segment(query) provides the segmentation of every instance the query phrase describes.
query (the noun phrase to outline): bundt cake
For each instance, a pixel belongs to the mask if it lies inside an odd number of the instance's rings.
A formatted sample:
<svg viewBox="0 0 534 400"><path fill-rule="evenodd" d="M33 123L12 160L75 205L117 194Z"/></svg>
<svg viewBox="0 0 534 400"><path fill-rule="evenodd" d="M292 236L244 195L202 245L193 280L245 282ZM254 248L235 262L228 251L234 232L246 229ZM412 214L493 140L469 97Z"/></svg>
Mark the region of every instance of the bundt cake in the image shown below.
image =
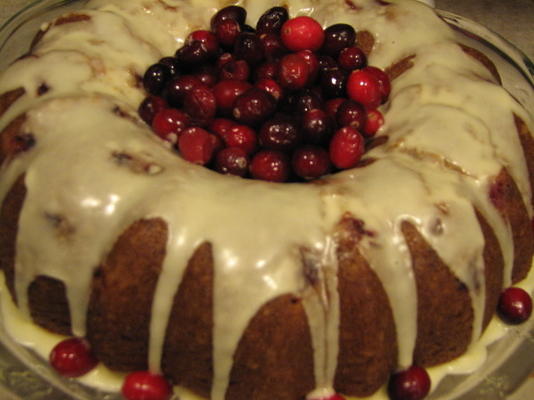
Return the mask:
<svg viewBox="0 0 534 400"><path fill-rule="evenodd" d="M532 223L534 174L533 116L500 85L500 77L492 61L439 18L430 6L410 0L303 0L282 2L291 16L310 15L324 27L340 22L353 26L370 63L386 71L392 83L390 98L381 107L386 121L357 166L308 182L273 183L221 174L185 160L153 134L136 111L145 96L142 78L148 66L175 52L193 29L209 29L211 17L229 2L214 0L90 0L79 10L61 16L40 28L28 52L2 73L0 80L0 264L9 293L20 311L39 326L62 335L85 338L97 360L112 370L127 372L149 370L205 399L294 400L325 397L323 393L367 397L386 385L391 375L412 366L429 367L450 361L470 350L495 314L501 291L528 278L534 247ZM265 10L280 4L274 1L244 0L237 3L248 11L247 23L254 24Z"/></svg>

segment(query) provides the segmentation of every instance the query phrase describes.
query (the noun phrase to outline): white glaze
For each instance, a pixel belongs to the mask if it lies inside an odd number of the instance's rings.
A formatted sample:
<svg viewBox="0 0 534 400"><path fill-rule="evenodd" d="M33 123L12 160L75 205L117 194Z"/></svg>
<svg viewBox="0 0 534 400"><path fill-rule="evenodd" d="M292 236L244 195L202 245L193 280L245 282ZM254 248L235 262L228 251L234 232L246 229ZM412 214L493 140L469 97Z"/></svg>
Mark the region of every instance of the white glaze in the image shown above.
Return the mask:
<svg viewBox="0 0 534 400"><path fill-rule="evenodd" d="M363 221L376 236L361 240L360 249L380 278L390 300L397 328L400 368L410 365L416 336L416 297L410 256L399 227L404 220L412 222L471 293L475 315L473 341L480 336L484 299L482 237L472 205L478 208L494 228L506 261L506 283L510 281L513 252L510 230L490 202L487 193L492 178L505 166L514 178L532 215L527 173L517 136L506 132L515 132L512 112L519 114L533 129L532 118L500 87L490 83L491 74L459 49L456 36L427 6L403 0L387 7L365 0L353 1L360 9L351 11L342 0L301 0L289 2L290 14L311 14L326 26L341 21L372 32L377 40L369 63L383 68L409 55L417 55L414 67L397 79L385 110L386 124L381 133L390 137L389 142L368 154L379 160L370 166L326 178L330 185L271 184L223 176L185 162L162 146L141 123L119 117L113 111L117 104L134 117L143 94L134 81L152 62L175 51L190 30L207 26L211 15L223 3L215 0L129 0L94 0L88 3L90 20L50 27L31 57L17 62L0 79L0 93L23 85L28 92L4 114L0 127L22 112L28 113L23 130L35 134L37 147L1 168L0 200L20 174L26 173L27 198L21 215L17 243L17 294L21 308L27 312L27 287L36 276L43 274L65 281L75 334L84 336L89 287L94 269L109 251L118 235L131 223L142 218L161 217L170 225L167 254L154 299L151 325L149 366L158 371L170 306L188 260L198 245L208 240L213 246L215 263L214 358L213 400L224 398L234 350L249 321L263 304L284 293L306 294L304 298L315 350L315 374L319 388L331 387L336 367L339 302L337 294L334 229L346 211ZM300 248L310 249L321 269L321 289L310 296L302 271ZM135 173L113 161L113 151L132 153L152 164L151 173ZM242 1L252 22L276 1ZM65 217L69 233L60 235L50 222L59 216ZM37 89L45 80L53 90L38 98ZM438 221L441 228L439 236L432 231Z"/></svg>

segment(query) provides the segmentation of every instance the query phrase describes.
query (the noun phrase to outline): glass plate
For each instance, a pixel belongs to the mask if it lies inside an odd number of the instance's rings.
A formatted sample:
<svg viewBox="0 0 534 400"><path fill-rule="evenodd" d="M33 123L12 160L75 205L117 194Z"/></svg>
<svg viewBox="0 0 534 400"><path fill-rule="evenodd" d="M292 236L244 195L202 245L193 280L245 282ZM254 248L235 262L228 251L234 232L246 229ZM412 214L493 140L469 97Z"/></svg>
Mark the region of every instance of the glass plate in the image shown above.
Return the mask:
<svg viewBox="0 0 534 400"><path fill-rule="evenodd" d="M519 327L511 327L505 337L490 346L488 358L484 366L473 374L453 376L447 376L427 400L501 400L506 398L518 388L534 370L534 318L530 322ZM2 322L0 319L0 398L4 400L67 400L76 399L109 400L120 399L118 395L100 392L84 386L74 381L62 378L53 373L46 362L31 351L20 346L7 336ZM534 65L523 53L497 34L467 19L445 11L438 11L439 15L456 30L464 34L466 44L483 50L497 66L503 79L503 85L520 102L529 110L534 110ZM82 7L88 0L39 0L32 3L17 13L0 27L0 69L4 69L27 51L32 40L41 25L59 15Z"/></svg>

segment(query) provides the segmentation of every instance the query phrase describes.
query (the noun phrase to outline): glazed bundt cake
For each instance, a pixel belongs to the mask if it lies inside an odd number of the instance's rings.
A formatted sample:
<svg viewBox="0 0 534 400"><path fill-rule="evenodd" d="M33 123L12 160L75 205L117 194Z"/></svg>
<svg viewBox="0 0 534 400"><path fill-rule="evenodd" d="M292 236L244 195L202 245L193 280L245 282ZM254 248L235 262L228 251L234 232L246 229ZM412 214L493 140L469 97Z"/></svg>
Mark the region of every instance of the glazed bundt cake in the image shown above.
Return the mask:
<svg viewBox="0 0 534 400"><path fill-rule="evenodd" d="M381 107L386 121L358 165L309 182L273 183L221 174L187 161L152 133L136 111L145 97L142 78L148 66L175 52L192 30L209 28L211 16L229 3L215 0L90 0L83 8L53 20L38 32L29 51L4 71L0 81L0 264L9 293L19 309L37 325L53 332L86 339L96 359L112 370L127 372L149 370L201 397L213 399L294 400L325 397L329 394L368 397L386 385L391 375L412 366L429 367L450 361L470 350L494 316L501 291L528 277L534 248L532 221L534 165L533 118L501 85L499 75L490 58L474 48L424 4L407 0L305 0L283 2L291 16L310 15L324 27L337 23L352 25L370 64L385 70L392 84L390 97ZM279 5L272 1L239 1L248 12L247 23L254 24L266 9Z"/></svg>

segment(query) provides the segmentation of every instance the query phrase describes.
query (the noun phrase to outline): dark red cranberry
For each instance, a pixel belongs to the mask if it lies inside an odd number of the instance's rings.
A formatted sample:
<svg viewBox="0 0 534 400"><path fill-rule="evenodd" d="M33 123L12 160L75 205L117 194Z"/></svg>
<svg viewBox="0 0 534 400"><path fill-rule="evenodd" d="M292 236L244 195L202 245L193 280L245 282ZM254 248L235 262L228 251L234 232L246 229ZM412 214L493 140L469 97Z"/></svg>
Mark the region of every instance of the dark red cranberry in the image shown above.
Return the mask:
<svg viewBox="0 0 534 400"><path fill-rule="evenodd" d="M339 68L326 70L321 73L320 84L323 94L325 98L342 97L346 95L347 73L345 70Z"/></svg>
<svg viewBox="0 0 534 400"><path fill-rule="evenodd" d="M226 20L232 20L237 21L239 25L243 25L245 22L247 14L246 10L242 7L233 5L225 7L220 10L212 17L210 22L211 30L215 32L217 25Z"/></svg>
<svg viewBox="0 0 534 400"><path fill-rule="evenodd" d="M280 36L270 33L265 33L260 35L260 40L261 40L265 56L269 60L277 59L287 52L281 40Z"/></svg>
<svg viewBox="0 0 534 400"><path fill-rule="evenodd" d="M323 44L324 40L324 32L322 26L314 19L308 16L300 16L287 20L283 25L281 31L281 37L285 47L292 51L296 52L308 49L314 51L319 50Z"/></svg>
<svg viewBox="0 0 534 400"><path fill-rule="evenodd" d="M258 137L260 145L264 148L274 150L278 150L287 152L297 147L301 143L302 137L301 131L298 128L297 124L289 118L278 117L267 121L263 124L259 132Z"/></svg>
<svg viewBox="0 0 534 400"><path fill-rule="evenodd" d="M344 101L339 107L336 114L336 120L339 126L351 126L356 129L363 130L366 120L366 110L361 104L349 99Z"/></svg>
<svg viewBox="0 0 534 400"><path fill-rule="evenodd" d="M384 123L384 117L381 112L375 109L367 110L367 115L365 124L363 132L366 137L371 137L375 135Z"/></svg>
<svg viewBox="0 0 534 400"><path fill-rule="evenodd" d="M256 30L258 34L269 33L279 34L281 29L283 25L289 18L288 12L285 7L273 7L268 10L262 14L258 21L256 26Z"/></svg>
<svg viewBox="0 0 534 400"><path fill-rule="evenodd" d="M231 60L223 65L220 71L219 78L222 80L240 80L245 81L249 78L250 74L250 68L248 63L244 60Z"/></svg>
<svg viewBox="0 0 534 400"><path fill-rule="evenodd" d="M254 126L259 125L274 113L276 108L276 101L273 96L263 90L253 87L237 98L235 102L232 114L237 121L243 124Z"/></svg>
<svg viewBox="0 0 534 400"><path fill-rule="evenodd" d="M176 107L181 107L183 103L186 96L193 88L202 84L199 78L195 76L191 75L183 75L178 77L171 80L165 89L165 96L167 101L171 106Z"/></svg>
<svg viewBox="0 0 534 400"><path fill-rule="evenodd" d="M352 47L347 47L341 50L338 57L338 63L340 67L346 70L351 71L355 69L361 69L367 66L367 58L364 52L360 48L355 46L350 46Z"/></svg>
<svg viewBox="0 0 534 400"><path fill-rule="evenodd" d="M190 33L186 39L186 44L190 45L194 42L199 42L206 51L209 56L213 57L218 54L219 48L219 42L215 34L207 30L197 30Z"/></svg>
<svg viewBox="0 0 534 400"><path fill-rule="evenodd" d="M178 49L175 56L179 63L185 67L191 68L195 66L199 65L208 61L210 57L210 55L205 48L201 42L196 41L185 45Z"/></svg>
<svg viewBox="0 0 534 400"><path fill-rule="evenodd" d="M197 124L201 126L206 126L214 117L216 113L217 107L215 96L212 90L206 86L200 85L193 88L186 96L184 100L184 110L191 116L193 124Z"/></svg>
<svg viewBox="0 0 534 400"><path fill-rule="evenodd" d="M302 50L297 53L297 55L301 56L306 62L308 66L309 72L308 84L313 84L317 78L319 71L319 61L315 53L309 50Z"/></svg>
<svg viewBox="0 0 534 400"><path fill-rule="evenodd" d="M279 84L273 79L260 79L255 83L255 87L256 87L267 92L273 96L277 101L281 99L283 95L283 91Z"/></svg>
<svg viewBox="0 0 534 400"><path fill-rule="evenodd" d="M218 69L220 69L227 63L235 60L235 58L232 53L226 52L220 55L216 61L216 64L215 64Z"/></svg>
<svg viewBox="0 0 534 400"><path fill-rule="evenodd" d="M149 93L155 95L159 95L171 77L171 72L167 66L163 64L158 63L149 67L145 73L143 77L143 85L145 90Z"/></svg>
<svg viewBox="0 0 534 400"><path fill-rule="evenodd" d="M194 77L195 76L199 79L201 83L209 87L213 86L217 83L219 74L217 69L215 66L208 64L204 64L200 66L194 73Z"/></svg>
<svg viewBox="0 0 534 400"><path fill-rule="evenodd" d="M162 64L168 67L169 71L170 71L171 77L173 77L177 76L180 72L180 65L178 61L175 57L164 57L157 62L160 64Z"/></svg>
<svg viewBox="0 0 534 400"><path fill-rule="evenodd" d="M178 148L183 158L189 162L201 165L205 165L212 159L217 141L214 138L209 132L199 127L190 127L183 131L178 140Z"/></svg>
<svg viewBox="0 0 534 400"><path fill-rule="evenodd" d="M253 129L246 125L236 124L229 129L231 130L222 136L227 148L228 147L238 147L242 149L248 155L253 154L256 150L258 146L258 141L256 133Z"/></svg>
<svg viewBox="0 0 534 400"><path fill-rule="evenodd" d="M324 54L317 55L317 56L319 67L319 72L322 73L325 71L333 69L338 69L339 67L336 60L332 57Z"/></svg>
<svg viewBox="0 0 534 400"><path fill-rule="evenodd" d="M242 31L241 26L237 21L233 20L225 20L218 24L214 31L217 38L221 46L227 49L232 49L235 44L237 38Z"/></svg>
<svg viewBox="0 0 534 400"><path fill-rule="evenodd" d="M500 317L506 322L512 324L519 324L528 320L532 312L532 300L528 292L520 288L514 287L504 290L499 299L498 309Z"/></svg>
<svg viewBox="0 0 534 400"><path fill-rule="evenodd" d="M138 109L138 113L142 120L146 122L150 126L154 117L158 112L166 107L166 103L164 99L160 97L156 96L148 96L143 100Z"/></svg>
<svg viewBox="0 0 534 400"><path fill-rule="evenodd" d="M249 160L246 152L242 148L236 147L228 147L223 149L216 154L215 161L215 169L219 172L223 174L229 174L243 177L247 174L249 166Z"/></svg>
<svg viewBox="0 0 534 400"><path fill-rule="evenodd" d="M321 50L322 52L334 57L336 57L343 48L349 47L354 45L356 38L356 33L353 27L347 24L340 23L329 26L325 30L325 34L324 43Z"/></svg>
<svg viewBox="0 0 534 400"><path fill-rule="evenodd" d="M323 147L309 145L296 149L293 155L292 160L293 172L302 179L309 180L316 179L328 173L330 169L330 165L329 154Z"/></svg>
<svg viewBox="0 0 534 400"><path fill-rule="evenodd" d="M335 97L337 98L330 99L326 101L324 109L327 114L331 119L335 121L337 116L337 112L340 106L346 99L342 97Z"/></svg>
<svg viewBox="0 0 534 400"><path fill-rule="evenodd" d="M382 70L376 67L372 66L365 67L366 72L374 76L378 81L380 89L381 97L381 102L384 103L388 98L391 91L391 83L388 75Z"/></svg>
<svg viewBox="0 0 534 400"><path fill-rule="evenodd" d="M167 108L158 112L153 119L152 126L153 131L161 138L174 144L177 142L178 137L184 129L186 129L190 124L190 120L189 116L180 110L172 108Z"/></svg>
<svg viewBox="0 0 534 400"><path fill-rule="evenodd" d="M98 362L91 352L89 345L85 340L77 338L71 338L62 341L55 346L50 353L49 360L53 368L61 375L67 377L78 377L84 375L95 367Z"/></svg>
<svg viewBox="0 0 534 400"><path fill-rule="evenodd" d="M284 182L288 180L290 171L290 163L287 155L282 152L271 150L261 150L254 156L250 164L250 172L253 178L273 182Z"/></svg>
<svg viewBox="0 0 534 400"><path fill-rule="evenodd" d="M122 394L126 400L169 400L172 395L172 390L171 386L163 376L151 373L147 371L138 371L127 375L121 389Z"/></svg>
<svg viewBox="0 0 534 400"><path fill-rule="evenodd" d="M246 81L240 80L231 79L229 80L222 80L216 84L213 88L213 92L216 100L217 106L221 112L227 114L231 113L233 107L236 99L238 97L252 87L252 85Z"/></svg>
<svg viewBox="0 0 534 400"><path fill-rule="evenodd" d="M243 32L238 35L234 45L234 50L233 55L238 59L243 59L247 61L252 66L257 64L264 59L264 54L263 45L261 40L256 34L248 32Z"/></svg>
<svg viewBox="0 0 534 400"><path fill-rule="evenodd" d="M347 81L347 93L350 98L368 108L376 108L382 103L382 93L378 79L366 69L356 70L351 73Z"/></svg>
<svg viewBox="0 0 534 400"><path fill-rule="evenodd" d="M430 378L426 370L417 366L413 366L407 369L391 376L388 386L388 390L391 400L421 400L426 397L430 390L431 384Z"/></svg>
<svg viewBox="0 0 534 400"><path fill-rule="evenodd" d="M208 130L213 133L222 138L224 138L236 124L234 121L226 118L214 118L209 125Z"/></svg>
<svg viewBox="0 0 534 400"><path fill-rule="evenodd" d="M354 127L346 126L335 132L330 143L329 149L330 159L335 166L340 169L346 169L355 167L363 155L365 146L364 140L361 134Z"/></svg>
<svg viewBox="0 0 534 400"><path fill-rule="evenodd" d="M279 67L279 61L267 61L256 67L254 74L254 80L257 81L263 79L276 79Z"/></svg>
<svg viewBox="0 0 534 400"><path fill-rule="evenodd" d="M282 58L279 65L278 78L281 86L290 90L297 90L305 87L308 83L310 74L307 62L304 58L296 54L288 54Z"/></svg>
<svg viewBox="0 0 534 400"><path fill-rule="evenodd" d="M327 144L333 133L333 126L331 118L326 113L326 112L320 109L312 109L303 115L301 123L301 127L304 142L319 145Z"/></svg>
<svg viewBox="0 0 534 400"><path fill-rule="evenodd" d="M311 110L321 108L323 107L323 99L318 91L311 89L305 89L296 93L295 97L294 106L294 110L300 115L301 115Z"/></svg>

